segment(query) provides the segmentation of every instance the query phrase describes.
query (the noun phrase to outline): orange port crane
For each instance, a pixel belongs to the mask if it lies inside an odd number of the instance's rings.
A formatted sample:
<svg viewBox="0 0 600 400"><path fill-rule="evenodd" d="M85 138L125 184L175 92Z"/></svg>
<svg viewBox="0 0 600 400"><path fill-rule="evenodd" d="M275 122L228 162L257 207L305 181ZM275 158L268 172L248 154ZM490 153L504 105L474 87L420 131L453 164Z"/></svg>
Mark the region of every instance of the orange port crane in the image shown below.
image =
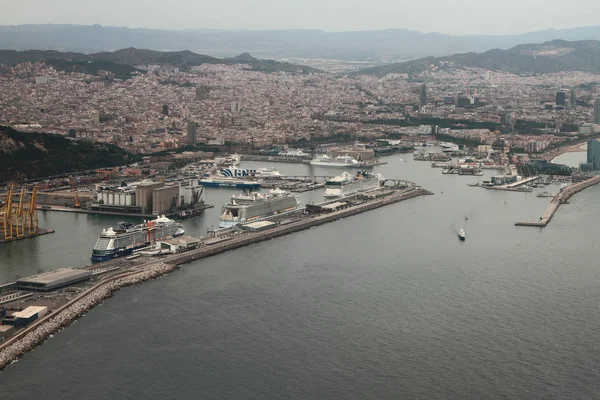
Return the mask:
<svg viewBox="0 0 600 400"><path fill-rule="evenodd" d="M25 218L23 214L23 204L25 196L25 186L23 186L21 190L19 199L19 203L18 207L15 212L12 213L13 219L13 226L16 231L16 236L19 238L24 237L25 222Z"/></svg>
<svg viewBox="0 0 600 400"><path fill-rule="evenodd" d="M13 222L12 213L12 204L13 198L14 184L12 181L9 186L5 203L1 211L1 222L4 233L4 239L8 240L13 238L13 229L12 220Z"/></svg>
<svg viewBox="0 0 600 400"><path fill-rule="evenodd" d="M25 219L26 224L30 235L38 233L38 225L37 200L37 191L38 189L36 184L32 191L32 192L28 208L26 212Z"/></svg>

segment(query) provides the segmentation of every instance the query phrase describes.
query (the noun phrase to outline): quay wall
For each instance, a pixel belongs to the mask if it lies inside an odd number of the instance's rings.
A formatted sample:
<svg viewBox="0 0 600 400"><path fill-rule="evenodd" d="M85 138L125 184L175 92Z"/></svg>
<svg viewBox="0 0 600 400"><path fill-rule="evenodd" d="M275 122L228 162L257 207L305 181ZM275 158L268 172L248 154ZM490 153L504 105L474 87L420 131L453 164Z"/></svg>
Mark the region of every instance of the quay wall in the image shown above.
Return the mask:
<svg viewBox="0 0 600 400"><path fill-rule="evenodd" d="M516 222L514 226L522 226L545 227L550 223L553 217L558 210L561 204L567 203L570 198L577 193L596 184L600 183L600 176L596 176L586 180L572 185L562 190L553 198L540 222Z"/></svg>
<svg viewBox="0 0 600 400"><path fill-rule="evenodd" d="M240 156L242 161L254 161L277 162L283 163L306 164L310 164L311 158L287 156L279 156L257 155L252 155L244 154Z"/></svg>
<svg viewBox="0 0 600 400"><path fill-rule="evenodd" d="M168 257L160 261L137 266L136 269L105 279L67 303L0 344L0 370L4 369L9 364L45 341L49 336L65 327L110 296L122 287L141 283L168 273L175 269L177 264L187 263L255 243L286 235L303 230L412 198L433 193L423 189L413 189L408 191L397 193L350 208L293 222L264 232L244 234L240 237L231 239L223 243L207 246L200 249Z"/></svg>
<svg viewBox="0 0 600 400"><path fill-rule="evenodd" d="M157 262L143 270L132 271L112 277L99 283L51 313L0 344L0 371L22 355L44 342L49 336L65 327L110 296L122 287L138 284L171 272L176 266L163 262Z"/></svg>
<svg viewBox="0 0 600 400"><path fill-rule="evenodd" d="M241 247L308 229L320 225L378 208L391 204L412 198L424 195L432 195L433 193L424 189L417 189L406 192L392 195L387 197L343 210L320 216L298 221L262 232L234 238L222 243L213 245L197 250L177 255L168 260L179 264L188 263L200 259L208 257Z"/></svg>

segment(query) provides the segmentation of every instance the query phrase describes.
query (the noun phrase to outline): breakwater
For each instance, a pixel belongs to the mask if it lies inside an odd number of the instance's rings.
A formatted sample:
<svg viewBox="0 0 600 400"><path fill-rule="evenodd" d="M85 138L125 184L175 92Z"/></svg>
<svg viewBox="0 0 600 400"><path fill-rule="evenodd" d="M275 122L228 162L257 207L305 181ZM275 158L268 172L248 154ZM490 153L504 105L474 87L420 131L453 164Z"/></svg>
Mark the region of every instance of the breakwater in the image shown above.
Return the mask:
<svg viewBox="0 0 600 400"><path fill-rule="evenodd" d="M44 342L49 336L65 327L110 296L116 291L123 287L141 283L171 272L176 266L163 262L149 264L142 270L132 271L104 280L61 307L4 342L0 346L0 370L4 368L19 357Z"/></svg>
<svg viewBox="0 0 600 400"><path fill-rule="evenodd" d="M539 222L516 222L515 226L545 227L550 223L553 217L558 210L561 204L565 204L575 194L583 190L599 183L600 183L600 176L596 176L586 180L572 185L560 191L551 201L543 216L541 217Z"/></svg>
<svg viewBox="0 0 600 400"><path fill-rule="evenodd" d="M405 200L424 195L433 195L433 193L421 188L413 188L403 191L394 191L383 197L333 212L309 217L283 224L262 232L250 232L244 233L223 242L204 246L200 249L168 256L160 261L151 261L145 264L138 265L116 276L106 278L58 309L49 314L0 344L0 370L4 368L19 357L42 343L51 335L65 327L123 287L141 283L168 273L175 269L176 265L187 263L231 250L314 227Z"/></svg>
<svg viewBox="0 0 600 400"><path fill-rule="evenodd" d="M282 156L259 155L241 154L241 161L250 161L273 162L283 163L306 164L310 164L312 157L304 157Z"/></svg>
<svg viewBox="0 0 600 400"><path fill-rule="evenodd" d="M320 225L375 209L398 202L423 195L433 195L433 193L424 189L414 189L404 192L399 192L383 198L342 210L302 220L279 226L269 230L257 233L248 233L221 243L208 246L192 251L173 256L169 261L179 264L188 263L200 259L208 257L241 247L308 229Z"/></svg>

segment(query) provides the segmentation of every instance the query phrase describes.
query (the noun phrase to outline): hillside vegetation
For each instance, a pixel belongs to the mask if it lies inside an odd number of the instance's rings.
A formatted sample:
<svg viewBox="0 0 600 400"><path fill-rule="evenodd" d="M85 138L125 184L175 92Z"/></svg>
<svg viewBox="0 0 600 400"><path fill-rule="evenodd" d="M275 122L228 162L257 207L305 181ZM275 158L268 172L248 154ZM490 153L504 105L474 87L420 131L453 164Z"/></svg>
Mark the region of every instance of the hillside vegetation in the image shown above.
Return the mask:
<svg viewBox="0 0 600 400"><path fill-rule="evenodd" d="M103 167L121 166L137 160L122 149L110 144L71 140L59 135L39 133L22 133L7 127L0 126L0 181L31 179L44 177Z"/></svg>
<svg viewBox="0 0 600 400"><path fill-rule="evenodd" d="M7 65L13 65L24 62L44 62L55 67L59 70L80 72L88 74L95 74L99 69L112 72L119 78L125 79L135 72L142 72L135 66L154 65L166 65L178 67L183 71L189 70L190 67L206 64L213 64L234 65L239 64L248 65L251 70L268 72L317 73L324 72L315 68L270 60L257 59L246 52L236 57L221 59L188 51L160 51L130 48L109 52L104 52L92 54L72 53L63 53L55 51L32 50L24 51L0 50L0 64Z"/></svg>

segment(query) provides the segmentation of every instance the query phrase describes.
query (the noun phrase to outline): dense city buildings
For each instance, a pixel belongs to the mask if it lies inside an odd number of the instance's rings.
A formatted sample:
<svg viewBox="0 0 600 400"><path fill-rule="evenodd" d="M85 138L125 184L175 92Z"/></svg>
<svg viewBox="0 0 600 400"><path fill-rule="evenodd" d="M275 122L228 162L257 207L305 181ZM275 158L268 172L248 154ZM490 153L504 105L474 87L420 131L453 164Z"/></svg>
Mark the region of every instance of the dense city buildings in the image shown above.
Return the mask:
<svg viewBox="0 0 600 400"><path fill-rule="evenodd" d="M143 71L126 80L115 79L99 71L96 76L57 70L42 63L23 63L2 70L0 74L0 125L7 125L23 131L53 132L79 139L114 143L134 153L151 153L159 150L180 148L192 144L221 145L227 142L263 147L293 145L297 140L341 135L368 138L429 135L433 132L483 145L504 143L521 151L532 149L539 153L574 136L595 134L599 131L600 111L593 99L598 93L596 74L581 72L523 75L473 68L467 68L445 63L417 74L389 74L382 76L317 73L307 74L255 71L243 65L221 65L205 64L182 71L176 68L158 65L135 66ZM566 92L556 87L577 88L576 97L573 88L568 102Z"/></svg>

